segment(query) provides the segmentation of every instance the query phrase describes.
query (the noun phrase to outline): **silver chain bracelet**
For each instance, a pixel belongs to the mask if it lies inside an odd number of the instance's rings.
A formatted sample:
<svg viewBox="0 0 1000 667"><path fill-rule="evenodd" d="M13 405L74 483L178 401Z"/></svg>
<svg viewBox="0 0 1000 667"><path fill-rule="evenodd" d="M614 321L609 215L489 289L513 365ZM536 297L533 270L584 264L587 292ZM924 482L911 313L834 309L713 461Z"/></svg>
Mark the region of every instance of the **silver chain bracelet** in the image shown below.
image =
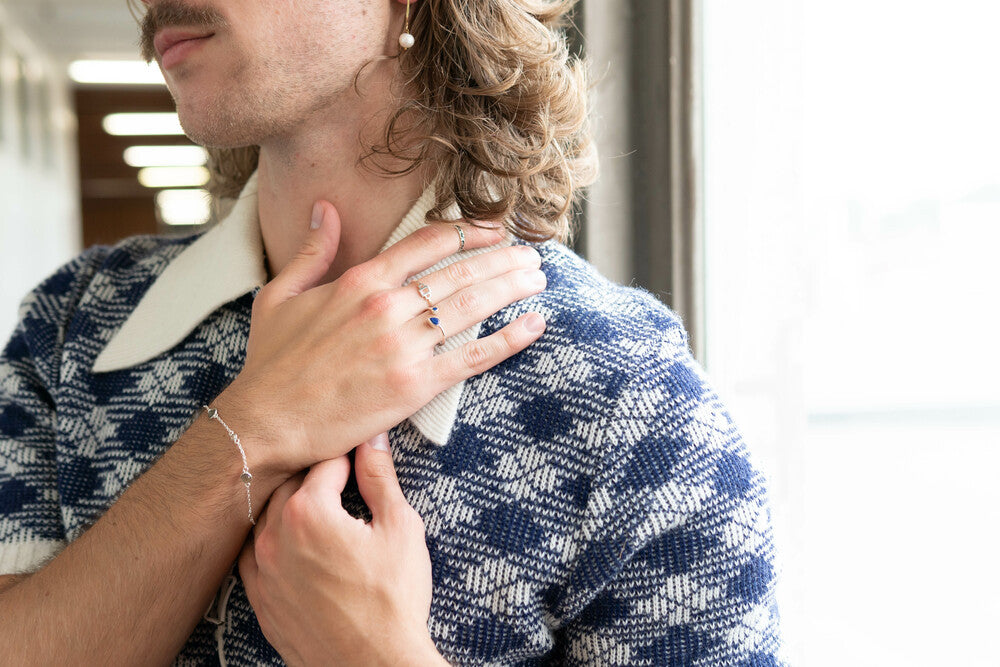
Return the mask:
<svg viewBox="0 0 1000 667"><path fill-rule="evenodd" d="M236 445L241 455L243 463L243 469L240 478L246 489L248 508L248 517L251 524L255 525L253 514L251 495L251 484L253 477L249 470L246 454L238 436L218 415L218 411L206 405L203 407L210 419L216 420L225 428L231 439Z"/></svg>

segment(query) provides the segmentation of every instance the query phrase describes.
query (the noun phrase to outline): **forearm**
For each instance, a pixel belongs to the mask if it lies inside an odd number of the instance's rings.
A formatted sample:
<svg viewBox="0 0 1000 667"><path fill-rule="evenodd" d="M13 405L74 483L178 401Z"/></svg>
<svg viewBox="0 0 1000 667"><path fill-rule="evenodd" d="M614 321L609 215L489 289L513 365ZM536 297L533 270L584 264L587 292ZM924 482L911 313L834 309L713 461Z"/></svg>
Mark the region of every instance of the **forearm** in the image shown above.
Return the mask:
<svg viewBox="0 0 1000 667"><path fill-rule="evenodd" d="M27 577L29 575L7 575L0 577L0 594L12 587Z"/></svg>
<svg viewBox="0 0 1000 667"><path fill-rule="evenodd" d="M177 655L204 612L223 577L236 558L250 528L244 487L238 478L243 465L238 452L219 425L202 416L154 466L133 483L105 515L42 570L0 593L0 646L4 646L5 664L169 664ZM264 474L255 477L253 486L255 507L263 503L277 484Z"/></svg>

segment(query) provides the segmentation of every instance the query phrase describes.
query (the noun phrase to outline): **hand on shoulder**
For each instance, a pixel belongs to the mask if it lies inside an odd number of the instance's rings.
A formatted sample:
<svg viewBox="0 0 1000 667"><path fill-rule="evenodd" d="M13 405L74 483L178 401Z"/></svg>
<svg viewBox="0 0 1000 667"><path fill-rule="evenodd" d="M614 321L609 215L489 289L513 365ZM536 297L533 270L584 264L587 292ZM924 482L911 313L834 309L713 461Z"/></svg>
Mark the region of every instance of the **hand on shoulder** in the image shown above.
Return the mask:
<svg viewBox="0 0 1000 667"><path fill-rule="evenodd" d="M539 338L545 326L541 316L531 312L496 333L440 355L433 352L445 336L467 329L511 303L542 291L546 283L537 251L516 245L467 258L421 278L425 293L407 281L460 249L455 225L428 224L373 259L351 268L332 283L319 284L337 253L340 225L336 208L323 201L316 207L321 224L311 231L299 253L255 298L245 364L237 379L217 399L235 430L249 443L248 454L279 482L319 461L337 458L362 442L410 417L440 392L511 357ZM465 248L486 248L502 240L497 230L462 224L462 243Z"/></svg>

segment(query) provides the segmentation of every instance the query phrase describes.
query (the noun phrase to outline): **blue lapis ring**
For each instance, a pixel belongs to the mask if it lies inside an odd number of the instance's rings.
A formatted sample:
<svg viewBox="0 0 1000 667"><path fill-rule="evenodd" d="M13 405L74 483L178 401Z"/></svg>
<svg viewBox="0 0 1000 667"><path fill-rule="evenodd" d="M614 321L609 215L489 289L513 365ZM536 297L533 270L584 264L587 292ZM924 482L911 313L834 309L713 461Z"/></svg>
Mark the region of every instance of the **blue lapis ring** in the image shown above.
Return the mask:
<svg viewBox="0 0 1000 667"><path fill-rule="evenodd" d="M437 316L438 308L432 306L429 310L431 316L427 318L427 322L432 326L437 328L441 335L441 341L437 345L443 344L446 338L446 334L439 317Z"/></svg>

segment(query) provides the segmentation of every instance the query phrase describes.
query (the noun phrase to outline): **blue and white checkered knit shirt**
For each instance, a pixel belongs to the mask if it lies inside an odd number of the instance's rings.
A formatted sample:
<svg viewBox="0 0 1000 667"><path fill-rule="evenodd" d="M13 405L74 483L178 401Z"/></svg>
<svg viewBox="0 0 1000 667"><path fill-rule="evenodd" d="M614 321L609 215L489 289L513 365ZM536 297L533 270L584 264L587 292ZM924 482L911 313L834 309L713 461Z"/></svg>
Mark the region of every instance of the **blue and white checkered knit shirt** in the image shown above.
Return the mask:
<svg viewBox="0 0 1000 667"><path fill-rule="evenodd" d="M412 418L389 433L404 495L425 520L434 584L429 629L442 655L454 664L739 665L761 667L781 664L771 523L762 476L751 464L741 435L690 353L679 318L649 294L609 282L561 244L539 244L548 290L491 316L475 333L487 336L530 309L543 313L549 326L542 338L527 350L461 386L444 432ZM79 535L186 430L200 412L242 369L255 288L213 309L168 350L103 372L94 371L95 361L164 271L202 236L179 239L140 237L86 251L34 290L22 304L19 326L0 357L0 574L32 569ZM221 621L202 620L176 661L181 664L262 664L283 664L263 636L239 581L221 603ZM348 487L345 507L364 512L356 487Z"/></svg>

